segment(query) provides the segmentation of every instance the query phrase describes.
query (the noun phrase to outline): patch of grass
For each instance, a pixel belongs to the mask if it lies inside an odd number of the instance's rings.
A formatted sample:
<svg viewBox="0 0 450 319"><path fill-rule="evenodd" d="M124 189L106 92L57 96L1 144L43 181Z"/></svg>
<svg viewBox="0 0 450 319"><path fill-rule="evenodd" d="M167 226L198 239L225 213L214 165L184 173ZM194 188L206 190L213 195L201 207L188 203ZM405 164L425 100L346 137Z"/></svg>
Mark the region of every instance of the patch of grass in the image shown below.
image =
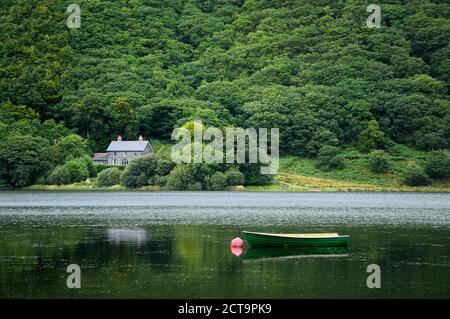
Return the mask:
<svg viewBox="0 0 450 319"><path fill-rule="evenodd" d="M95 185L82 185L70 184L68 185L34 185L24 188L26 190L41 190L62 191L74 191L95 190L126 190L126 188L122 186L118 185L113 186L109 187L99 187Z"/></svg>
<svg viewBox="0 0 450 319"><path fill-rule="evenodd" d="M351 191L355 190L372 191L427 191L450 192L450 180L441 181L435 180L431 186L425 187L409 187L404 184L404 180L403 173L408 166L412 164L422 164L426 156L425 152L409 148L403 145L397 145L388 150L395 155L390 154L390 168L388 173L375 173L369 170L369 159L368 154L362 153L355 150L346 150L342 152L345 158L345 168L339 170L323 171L316 167L316 159L294 156L285 156L280 158L280 168L277 177L277 182L286 185L280 186L288 190L302 190L306 189Z"/></svg>
<svg viewBox="0 0 450 319"><path fill-rule="evenodd" d="M280 172L288 173L331 180L344 181L355 183L364 183L381 186L390 186L395 187L401 185L402 179L400 175L393 172L380 174L374 173L369 170L369 165L367 156L351 159L345 158L346 167L342 169L329 171L326 172L319 169L315 166L315 160L309 158L305 158L290 156L280 158ZM395 170L393 166L393 171Z"/></svg>

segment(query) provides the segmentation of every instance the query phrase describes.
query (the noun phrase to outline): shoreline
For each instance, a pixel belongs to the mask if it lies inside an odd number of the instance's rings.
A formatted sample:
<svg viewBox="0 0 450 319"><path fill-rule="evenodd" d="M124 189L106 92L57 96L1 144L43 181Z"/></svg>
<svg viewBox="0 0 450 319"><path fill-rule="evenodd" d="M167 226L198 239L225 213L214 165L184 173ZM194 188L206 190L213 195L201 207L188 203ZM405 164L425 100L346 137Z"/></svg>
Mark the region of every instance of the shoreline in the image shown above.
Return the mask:
<svg viewBox="0 0 450 319"><path fill-rule="evenodd" d="M228 187L221 191L226 192L272 192L295 193L335 192L345 192L378 193L445 193L450 193L450 189L446 188L432 187L408 187L408 186L397 188L383 187L363 188L365 187L335 188L331 188L327 187L323 188L305 187L298 187L285 189L279 184L270 184L272 185L256 186L252 186ZM0 191L39 191L74 192L78 191L83 192L89 191L96 192L126 191L127 192L181 192L179 191L172 191L154 186L150 186L134 189L121 186L103 187L83 185L85 186L65 185L66 186L49 185L33 185L28 187L20 189L0 189ZM197 192L216 192L203 190Z"/></svg>
<svg viewBox="0 0 450 319"><path fill-rule="evenodd" d="M267 185L233 186L229 186L220 191L243 192L289 192L293 193L320 192L352 192L377 193L381 192L398 193L402 192L411 193L450 193L450 184L446 182L438 182L433 185L427 186L409 186L398 183L375 184L364 182L357 182L349 180L327 178L295 174L284 172L279 172L274 178L273 183ZM63 192L72 191L134 191L145 192L143 191L155 192L159 191L172 192L160 186L146 186L134 189L119 185L104 187L97 186L95 179L67 185L53 185L37 184L19 189L0 189L0 191L16 190L35 191L59 191ZM198 192L209 192L206 190L202 190Z"/></svg>

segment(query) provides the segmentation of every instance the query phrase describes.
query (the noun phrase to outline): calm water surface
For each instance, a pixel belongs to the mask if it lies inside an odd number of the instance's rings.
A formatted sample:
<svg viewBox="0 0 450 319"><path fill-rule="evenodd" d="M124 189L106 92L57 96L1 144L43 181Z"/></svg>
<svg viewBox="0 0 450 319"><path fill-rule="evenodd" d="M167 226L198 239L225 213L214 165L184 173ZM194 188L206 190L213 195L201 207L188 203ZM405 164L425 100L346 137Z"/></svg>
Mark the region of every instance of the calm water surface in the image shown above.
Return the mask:
<svg viewBox="0 0 450 319"><path fill-rule="evenodd" d="M450 194L387 193L268 193L206 192L197 193L155 192L0 192L0 297L76 298L83 297L182 298L321 298L340 297L363 298L417 298L450 297ZM338 232L351 235L348 249L301 250L297 249L247 249L236 257L229 248L230 239L241 235L242 230L281 232ZM82 274L82 289L68 289L66 267L70 264L79 264ZM378 264L381 268L381 289L368 289L366 284L368 264Z"/></svg>

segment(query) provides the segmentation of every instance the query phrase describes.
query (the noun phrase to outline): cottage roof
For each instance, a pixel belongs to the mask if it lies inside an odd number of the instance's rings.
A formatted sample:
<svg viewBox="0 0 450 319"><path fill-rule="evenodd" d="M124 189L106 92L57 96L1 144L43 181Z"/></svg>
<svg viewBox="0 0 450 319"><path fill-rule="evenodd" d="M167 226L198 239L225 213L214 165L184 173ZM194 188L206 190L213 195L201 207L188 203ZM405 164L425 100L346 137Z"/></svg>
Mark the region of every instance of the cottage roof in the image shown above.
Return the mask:
<svg viewBox="0 0 450 319"><path fill-rule="evenodd" d="M147 145L151 146L150 145L149 141L144 140L142 141L112 141L107 149L107 152L134 152L132 151L140 152L144 151Z"/></svg>
<svg viewBox="0 0 450 319"><path fill-rule="evenodd" d="M108 159L108 154L106 153L94 153L94 155L93 160L96 161L107 161Z"/></svg>

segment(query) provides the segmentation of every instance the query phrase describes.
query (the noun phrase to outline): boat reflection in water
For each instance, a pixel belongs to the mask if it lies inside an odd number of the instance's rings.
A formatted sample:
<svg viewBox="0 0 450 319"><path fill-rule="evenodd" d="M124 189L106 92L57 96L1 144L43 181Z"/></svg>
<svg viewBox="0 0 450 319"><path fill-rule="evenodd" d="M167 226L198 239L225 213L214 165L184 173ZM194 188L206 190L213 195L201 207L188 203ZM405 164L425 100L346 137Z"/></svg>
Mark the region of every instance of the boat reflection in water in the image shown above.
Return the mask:
<svg viewBox="0 0 450 319"><path fill-rule="evenodd" d="M279 260L301 258L328 258L345 257L349 256L347 247L318 247L314 248L308 247L250 247L243 256L243 260L270 259L274 259Z"/></svg>
<svg viewBox="0 0 450 319"><path fill-rule="evenodd" d="M233 247L232 245L231 249L231 253L236 256L239 257L243 252L244 251L242 247Z"/></svg>
<svg viewBox="0 0 450 319"><path fill-rule="evenodd" d="M116 244L127 243L134 243L138 246L141 246L147 239L148 235L146 229L137 228L139 229L108 229L107 232L108 240L112 243Z"/></svg>

